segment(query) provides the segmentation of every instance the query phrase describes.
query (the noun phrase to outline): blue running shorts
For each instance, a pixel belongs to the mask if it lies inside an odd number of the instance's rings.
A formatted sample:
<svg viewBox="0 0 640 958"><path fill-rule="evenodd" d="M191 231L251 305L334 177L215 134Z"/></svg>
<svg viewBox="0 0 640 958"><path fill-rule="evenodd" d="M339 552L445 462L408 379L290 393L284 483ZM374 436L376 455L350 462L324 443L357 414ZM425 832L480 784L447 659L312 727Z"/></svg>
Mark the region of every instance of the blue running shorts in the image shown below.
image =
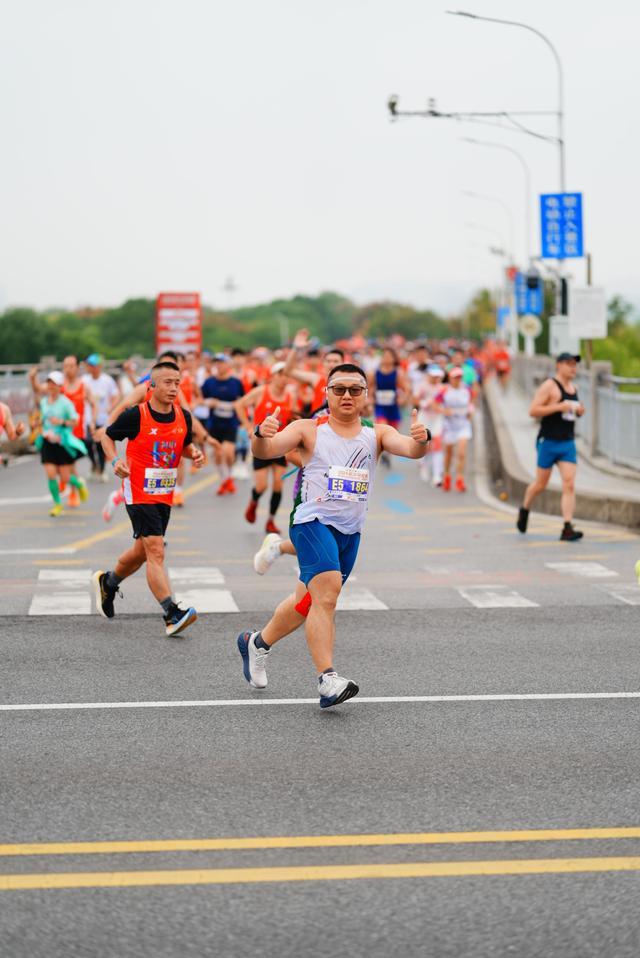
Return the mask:
<svg viewBox="0 0 640 958"><path fill-rule="evenodd" d="M573 463L577 463L577 457L575 441L573 439L563 440L558 440L540 437L537 441L537 464L540 469L550 469L556 462L563 461Z"/></svg>
<svg viewBox="0 0 640 958"><path fill-rule="evenodd" d="M306 585L318 574L329 571L339 571L342 576L342 583L346 581L354 566L358 552L361 537L360 533L344 534L332 526L322 524L317 518L312 521L290 526L290 537L296 549L300 571L300 580Z"/></svg>

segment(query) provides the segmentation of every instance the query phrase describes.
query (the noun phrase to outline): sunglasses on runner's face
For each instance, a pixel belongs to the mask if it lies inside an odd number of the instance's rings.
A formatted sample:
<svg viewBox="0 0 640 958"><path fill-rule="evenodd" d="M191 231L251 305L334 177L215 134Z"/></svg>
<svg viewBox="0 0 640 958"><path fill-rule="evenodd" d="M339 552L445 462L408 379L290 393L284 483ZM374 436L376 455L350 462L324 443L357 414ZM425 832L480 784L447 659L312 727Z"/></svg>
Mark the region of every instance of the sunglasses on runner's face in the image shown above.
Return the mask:
<svg viewBox="0 0 640 958"><path fill-rule="evenodd" d="M365 387L361 385L353 385L349 386L341 385L329 385L327 388L332 390L337 397L343 397L348 392L351 397L356 398L361 396L365 391Z"/></svg>

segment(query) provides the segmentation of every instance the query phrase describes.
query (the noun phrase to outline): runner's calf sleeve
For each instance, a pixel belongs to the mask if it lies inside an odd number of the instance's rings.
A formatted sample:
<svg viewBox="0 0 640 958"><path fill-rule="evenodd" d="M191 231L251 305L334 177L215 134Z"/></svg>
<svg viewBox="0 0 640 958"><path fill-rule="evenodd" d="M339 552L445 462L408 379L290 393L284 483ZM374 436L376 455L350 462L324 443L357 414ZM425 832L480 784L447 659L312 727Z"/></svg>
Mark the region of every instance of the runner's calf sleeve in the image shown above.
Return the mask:
<svg viewBox="0 0 640 958"><path fill-rule="evenodd" d="M307 591L299 602L295 606L295 610L302 616L306 618L309 613L312 602L311 594Z"/></svg>
<svg viewBox="0 0 640 958"><path fill-rule="evenodd" d="M59 487L57 478L53 478L48 480L48 487L55 504L58 505L60 504L60 498Z"/></svg>
<svg viewBox="0 0 640 958"><path fill-rule="evenodd" d="M254 487L252 490L252 499L254 502L258 502L262 494L262 492L258 492Z"/></svg>
<svg viewBox="0 0 640 958"><path fill-rule="evenodd" d="M282 492L272 492L270 503L270 515L274 517L276 513L281 501L282 496Z"/></svg>
<svg viewBox="0 0 640 958"><path fill-rule="evenodd" d="M82 488L82 482L77 475L71 474L69 481L72 486L76 488Z"/></svg>

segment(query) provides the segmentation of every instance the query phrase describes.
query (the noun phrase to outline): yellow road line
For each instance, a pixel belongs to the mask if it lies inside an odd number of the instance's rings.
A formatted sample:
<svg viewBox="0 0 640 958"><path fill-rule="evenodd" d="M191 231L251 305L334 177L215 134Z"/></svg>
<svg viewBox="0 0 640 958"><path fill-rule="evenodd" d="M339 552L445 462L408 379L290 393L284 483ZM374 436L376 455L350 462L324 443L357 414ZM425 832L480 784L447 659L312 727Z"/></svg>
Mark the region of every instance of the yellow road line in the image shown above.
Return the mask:
<svg viewBox="0 0 640 958"><path fill-rule="evenodd" d="M60 559L50 558L48 559L38 559L32 560L32 564L36 565L51 566L58 565L62 566L81 565L87 562L86 558L76 559Z"/></svg>
<svg viewBox="0 0 640 958"><path fill-rule="evenodd" d="M312 836L271 836L204 839L175 839L112 841L0 844L0 857L55 855L143 853L157 852L254 850L332 847L354 847L420 845L554 841L620 839L640 838L640 826L567 829L543 829L414 833L320 835Z"/></svg>
<svg viewBox="0 0 640 958"><path fill-rule="evenodd" d="M65 548L71 548L77 551L88 548L93 545L99 542L112 537L130 528L130 524L128 520L116 524L107 529L88 537L68 543L64 544Z"/></svg>
<svg viewBox="0 0 640 958"><path fill-rule="evenodd" d="M640 857L621 857L479 861L303 866L115 872L103 872L0 875L0 891L47 889L98 888L255 883L314 881L338 881L364 879L388 879L442 877L484 876L634 871L640 871Z"/></svg>
<svg viewBox="0 0 640 958"><path fill-rule="evenodd" d="M127 520L86 538L65 544L65 548L72 548L78 551L88 548L99 542L112 537L130 528L130 522ZM184 499L188 498L198 493L204 489L214 484L218 476L214 474L203 479L190 486L184 493Z"/></svg>

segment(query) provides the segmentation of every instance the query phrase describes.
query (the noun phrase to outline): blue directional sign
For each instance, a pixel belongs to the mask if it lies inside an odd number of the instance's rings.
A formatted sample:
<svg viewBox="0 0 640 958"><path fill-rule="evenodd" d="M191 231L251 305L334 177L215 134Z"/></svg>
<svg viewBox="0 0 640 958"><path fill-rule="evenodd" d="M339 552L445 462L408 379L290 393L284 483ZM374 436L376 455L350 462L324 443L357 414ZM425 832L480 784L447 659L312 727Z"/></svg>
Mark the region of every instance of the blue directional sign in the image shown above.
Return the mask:
<svg viewBox="0 0 640 958"><path fill-rule="evenodd" d="M515 287L516 309L518 315L524 315L531 314L539 316L542 312L543 302L543 289L541 280L535 288L528 287L526 274L518 272L515 278Z"/></svg>
<svg viewBox="0 0 640 958"><path fill-rule="evenodd" d="M509 323L510 311L509 306L500 306L497 310L496 324L497 330L497 334L499 338L506 338L506 331Z"/></svg>
<svg viewBox="0 0 640 958"><path fill-rule="evenodd" d="M562 259L583 257L582 193L559 193L557 194L544 194L540 195L542 258Z"/></svg>

